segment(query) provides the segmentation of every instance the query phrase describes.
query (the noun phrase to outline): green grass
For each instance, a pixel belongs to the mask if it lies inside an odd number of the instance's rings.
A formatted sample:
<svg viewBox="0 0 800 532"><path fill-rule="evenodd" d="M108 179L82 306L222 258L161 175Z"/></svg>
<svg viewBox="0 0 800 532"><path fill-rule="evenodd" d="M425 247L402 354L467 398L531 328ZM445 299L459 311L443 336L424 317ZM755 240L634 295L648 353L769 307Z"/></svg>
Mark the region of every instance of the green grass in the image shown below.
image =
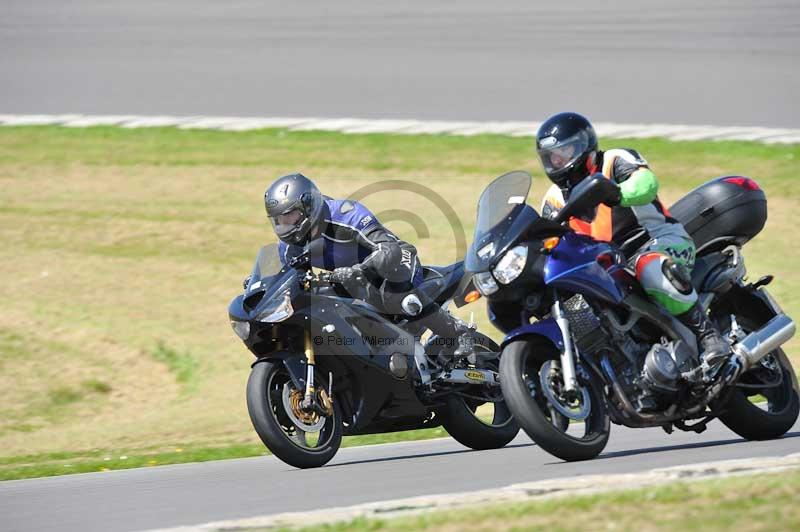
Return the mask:
<svg viewBox="0 0 800 532"><path fill-rule="evenodd" d="M0 457L0 481L52 476L67 474L97 472L163 465L262 456L271 454L260 442L251 444L234 444L217 447L198 447L174 445L168 450L166 445L150 448L143 448L104 450L96 449L83 452L61 452L5 457ZM440 428L412 431L344 437L341 447L349 447L400 442L412 440L423 440L446 437L446 431Z"/></svg>
<svg viewBox="0 0 800 532"><path fill-rule="evenodd" d="M82 382L84 388L90 391L105 394L111 393L112 389L111 385L105 382L95 379L89 379Z"/></svg>
<svg viewBox="0 0 800 532"><path fill-rule="evenodd" d="M152 354L154 359L165 364L173 374L177 382L184 384L190 387L195 385L195 379L197 371L197 363L189 351L179 351L166 345L163 341L159 340Z"/></svg>
<svg viewBox="0 0 800 532"><path fill-rule="evenodd" d="M223 447L201 448L185 448L176 446L171 451L141 449L108 451L103 449L80 453L46 453L35 455L16 456L8 459L0 459L0 480L10 480L78 473L98 472L161 465L256 456L265 454L263 446L238 444Z"/></svg>
<svg viewBox="0 0 800 532"><path fill-rule="evenodd" d="M575 531L596 530L647 531L675 530L698 531L726 531L730 530L769 531L797 530L800 525L800 472L794 471L692 482L676 482L661 486L527 502L521 502L423 514L417 516L392 519L360 519L329 525L317 525L302 530L337 532L426 530L431 532L460 531L465 532L527 530Z"/></svg>
<svg viewBox="0 0 800 532"><path fill-rule="evenodd" d="M378 190L362 199L394 232L417 245L424 264L446 264L460 259L454 242L470 240L478 195L493 177L511 169L528 169L535 176L531 202L536 205L549 184L540 171L530 139L487 135L474 137L371 135L266 130L240 133L163 128L132 130L104 127L80 129L46 127L0 127L0 278L0 388L5 391L0 407L0 458L26 457L29 474L54 474L47 456L67 451L71 462L91 461L93 449L115 449L113 456L138 456L157 445L157 463L181 459L162 449L177 441L183 449L206 449L197 456L245 456L264 452L246 413L244 389L252 357L230 329L225 312L261 245L275 240L263 211L263 191L275 177L300 170L316 180L326 194L342 198L371 185ZM763 233L744 250L751 278L770 273L777 275L770 289L790 314L798 315L798 247L794 240L800 197L795 185L800 146L770 146L744 142L672 142L652 139L605 142L604 147L632 146L644 154L661 180L663 197L668 203L712 176L742 172L759 180L771 202L770 219ZM360 443L415 438L425 434L420 431L352 439ZM465 318L474 310L480 329L500 338L488 325L480 302L459 313ZM454 226L432 198L444 198L460 222ZM395 179L424 187L423 193L386 186ZM793 340L788 350L796 365L799 361ZM86 468L114 467L91 462ZM50 473L34 469L38 462Z"/></svg>

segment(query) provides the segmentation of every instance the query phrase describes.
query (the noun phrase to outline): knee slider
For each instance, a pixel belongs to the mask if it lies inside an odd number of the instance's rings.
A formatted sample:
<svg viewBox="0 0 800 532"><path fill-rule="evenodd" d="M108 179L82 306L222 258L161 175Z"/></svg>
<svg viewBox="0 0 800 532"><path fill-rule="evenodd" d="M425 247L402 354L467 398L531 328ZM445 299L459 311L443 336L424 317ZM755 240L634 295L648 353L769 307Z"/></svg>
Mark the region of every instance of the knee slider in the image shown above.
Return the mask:
<svg viewBox="0 0 800 532"><path fill-rule="evenodd" d="M418 316L422 312L423 308L422 302L419 297L415 294L408 294L402 301L401 305L403 310L406 315L411 316Z"/></svg>
<svg viewBox="0 0 800 532"><path fill-rule="evenodd" d="M691 274L687 267L681 264L675 262L670 258L668 258L662 262L662 271L665 276L675 288L678 292L684 295L690 295L693 291L693 286L691 280Z"/></svg>

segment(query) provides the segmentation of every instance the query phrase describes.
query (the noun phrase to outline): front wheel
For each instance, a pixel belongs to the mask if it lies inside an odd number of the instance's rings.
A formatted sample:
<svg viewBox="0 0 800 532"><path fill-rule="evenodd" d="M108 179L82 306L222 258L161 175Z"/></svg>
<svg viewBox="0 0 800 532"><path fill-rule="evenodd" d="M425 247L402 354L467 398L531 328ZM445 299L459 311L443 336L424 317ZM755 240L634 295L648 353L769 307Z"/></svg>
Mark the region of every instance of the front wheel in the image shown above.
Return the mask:
<svg viewBox="0 0 800 532"><path fill-rule="evenodd" d="M448 397L445 406L437 411L437 415L441 416L442 426L458 443L475 450L484 450L502 448L513 440L519 432L519 426L513 417L497 386L476 386L477 391L472 394L454 394ZM500 349L498 345L485 335L476 334L475 350L479 353L498 353ZM479 393L486 396L487 402L477 399Z"/></svg>
<svg viewBox="0 0 800 532"><path fill-rule="evenodd" d="M247 405L251 420L255 429L262 441L272 453L287 464L300 468L310 468L319 467L331 460L338 450L342 437L342 423L338 405L333 402L333 415L323 417L315 412L305 412L299 407L304 393L295 387L283 363L263 361L254 365L247 383Z"/></svg>
<svg viewBox="0 0 800 532"><path fill-rule="evenodd" d="M555 361L558 357L557 351L551 346L542 342L527 341L523 339L509 344L502 352L500 366L500 377L503 394L516 420L532 440L549 453L566 461L577 461L591 459L600 454L605 447L609 437L610 425L601 388L591 376L583 376L578 372L579 387L576 394L565 394L561 389L561 376Z"/></svg>

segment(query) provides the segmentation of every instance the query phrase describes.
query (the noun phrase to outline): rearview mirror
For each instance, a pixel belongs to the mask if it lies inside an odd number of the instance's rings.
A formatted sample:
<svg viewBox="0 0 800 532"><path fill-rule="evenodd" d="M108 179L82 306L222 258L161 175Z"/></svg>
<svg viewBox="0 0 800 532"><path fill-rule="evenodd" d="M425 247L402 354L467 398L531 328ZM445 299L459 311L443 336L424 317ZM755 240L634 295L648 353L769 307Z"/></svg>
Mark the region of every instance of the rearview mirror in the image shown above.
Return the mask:
<svg viewBox="0 0 800 532"><path fill-rule="evenodd" d="M603 202L608 200L618 193L618 189L617 185L603 175L598 173L588 177L575 186L571 192L570 197L565 206L561 209L553 220L558 223L562 223L572 217L582 212L592 208Z"/></svg>

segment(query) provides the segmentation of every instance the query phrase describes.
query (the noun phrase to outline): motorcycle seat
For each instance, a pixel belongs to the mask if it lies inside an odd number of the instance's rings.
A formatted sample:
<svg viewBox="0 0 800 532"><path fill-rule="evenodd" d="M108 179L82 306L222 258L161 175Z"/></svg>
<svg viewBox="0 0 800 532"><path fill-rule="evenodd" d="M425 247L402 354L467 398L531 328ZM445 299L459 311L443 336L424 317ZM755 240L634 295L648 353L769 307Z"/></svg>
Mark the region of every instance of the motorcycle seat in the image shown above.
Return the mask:
<svg viewBox="0 0 800 532"><path fill-rule="evenodd" d="M724 292L735 282L744 275L744 264L740 261L735 265L732 263L730 255L722 252L714 252L697 258L692 274L692 283L695 289L698 293L707 292Z"/></svg>

